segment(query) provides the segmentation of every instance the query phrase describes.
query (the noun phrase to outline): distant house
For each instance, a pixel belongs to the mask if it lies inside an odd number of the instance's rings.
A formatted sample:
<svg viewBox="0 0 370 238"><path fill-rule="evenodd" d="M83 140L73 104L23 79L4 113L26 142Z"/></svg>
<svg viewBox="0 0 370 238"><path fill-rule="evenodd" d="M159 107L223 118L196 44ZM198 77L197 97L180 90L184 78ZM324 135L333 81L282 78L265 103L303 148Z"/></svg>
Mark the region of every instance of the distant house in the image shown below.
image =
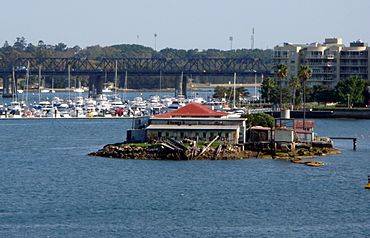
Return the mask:
<svg viewBox="0 0 370 238"><path fill-rule="evenodd" d="M228 113L215 111L203 105L196 103L192 103L173 111L157 115L151 118L150 119L149 124L146 128L147 140L171 138L176 140L180 140L185 138L209 141L218 136L220 140L231 143L245 143L246 137L246 118L228 118Z"/></svg>

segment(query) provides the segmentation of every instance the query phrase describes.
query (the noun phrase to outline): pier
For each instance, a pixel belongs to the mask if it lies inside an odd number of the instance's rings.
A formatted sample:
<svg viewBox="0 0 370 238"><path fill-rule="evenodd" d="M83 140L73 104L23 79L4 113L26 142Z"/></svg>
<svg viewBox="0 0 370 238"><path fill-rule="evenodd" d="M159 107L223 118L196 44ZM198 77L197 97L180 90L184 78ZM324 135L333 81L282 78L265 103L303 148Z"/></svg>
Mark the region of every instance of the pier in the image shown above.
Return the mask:
<svg viewBox="0 0 370 238"><path fill-rule="evenodd" d="M330 139L335 140L352 140L353 144L353 150L355 151L357 147L357 138L353 137L330 137Z"/></svg>

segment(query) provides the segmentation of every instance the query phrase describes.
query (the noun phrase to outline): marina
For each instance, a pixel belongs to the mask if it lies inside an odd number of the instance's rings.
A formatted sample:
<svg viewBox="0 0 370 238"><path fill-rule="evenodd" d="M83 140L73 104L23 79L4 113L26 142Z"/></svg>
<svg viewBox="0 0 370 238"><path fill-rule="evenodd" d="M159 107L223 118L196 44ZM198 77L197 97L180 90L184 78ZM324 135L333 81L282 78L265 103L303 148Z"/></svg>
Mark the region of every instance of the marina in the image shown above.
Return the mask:
<svg viewBox="0 0 370 238"><path fill-rule="evenodd" d="M114 117L121 118L149 116L177 109L191 102L195 102L207 104L210 108L214 108L218 110L224 110L232 113L237 110L230 110L229 106L230 102L212 99L213 92L213 88L210 89L197 91L191 90L188 98L175 96L174 92L168 91L150 91L144 92L116 90L110 90L95 97L89 97L87 92L80 92L78 89L53 92L49 90L47 93L37 92L26 92L18 93L14 98L0 98L0 119L27 118L110 118ZM250 110L259 111L257 103L257 108L254 107ZM253 96L251 98L245 100L253 100ZM261 111L265 110L260 106ZM27 97L28 105L26 102Z"/></svg>

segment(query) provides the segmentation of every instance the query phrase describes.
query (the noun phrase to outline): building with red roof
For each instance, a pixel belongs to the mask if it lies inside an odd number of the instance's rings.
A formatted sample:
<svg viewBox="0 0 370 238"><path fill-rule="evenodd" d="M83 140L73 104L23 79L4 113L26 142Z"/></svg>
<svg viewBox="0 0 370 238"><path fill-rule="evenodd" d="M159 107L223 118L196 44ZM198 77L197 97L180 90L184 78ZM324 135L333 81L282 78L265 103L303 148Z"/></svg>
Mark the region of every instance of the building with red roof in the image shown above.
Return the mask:
<svg viewBox="0 0 370 238"><path fill-rule="evenodd" d="M217 137L221 140L233 143L245 143L246 118L228 118L226 113L213 110L199 103L190 103L174 111L169 112L153 116L150 120L149 124L146 128L147 140L171 138L177 140L181 140L186 138L191 139L196 139L209 141Z"/></svg>
<svg viewBox="0 0 370 238"><path fill-rule="evenodd" d="M154 118L219 118L226 117L228 114L224 112L215 111L206 106L203 105L195 102L188 104L174 111L156 115Z"/></svg>

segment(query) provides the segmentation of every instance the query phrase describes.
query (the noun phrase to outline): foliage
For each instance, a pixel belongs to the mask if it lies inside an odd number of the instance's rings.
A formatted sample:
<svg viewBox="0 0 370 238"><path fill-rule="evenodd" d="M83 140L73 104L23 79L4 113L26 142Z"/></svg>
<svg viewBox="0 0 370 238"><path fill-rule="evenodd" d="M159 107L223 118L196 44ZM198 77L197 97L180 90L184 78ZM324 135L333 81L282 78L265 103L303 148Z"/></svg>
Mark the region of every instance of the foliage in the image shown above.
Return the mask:
<svg viewBox="0 0 370 238"><path fill-rule="evenodd" d="M291 94L291 101L292 105L298 105L299 103L300 102L296 99L300 99L300 95L302 86L300 81L298 77L292 77L288 82L289 89Z"/></svg>
<svg viewBox="0 0 370 238"><path fill-rule="evenodd" d="M280 88L279 105L281 107L283 107L283 98L282 85L282 81L286 78L288 74L288 70L287 66L283 64L279 64L278 66L277 64L277 69L276 74L279 79L279 90Z"/></svg>
<svg viewBox="0 0 370 238"><path fill-rule="evenodd" d="M339 81L335 88L335 91L338 98L339 102L343 103L347 103L347 100L349 100L351 104L362 104L364 103L364 99L363 92L365 88L365 81L361 78L357 76L351 76L351 77L344 80Z"/></svg>
<svg viewBox="0 0 370 238"><path fill-rule="evenodd" d="M278 64L276 68L277 68L276 73L276 74L280 81L286 78L288 74L288 70L287 66L283 64Z"/></svg>
<svg viewBox="0 0 370 238"><path fill-rule="evenodd" d="M312 73L313 73L312 69L307 65L301 65L299 69L298 76L298 77L301 81L302 82L304 83L305 82L312 77Z"/></svg>
<svg viewBox="0 0 370 238"><path fill-rule="evenodd" d="M228 100L232 100L233 98L233 94L234 92L232 87L224 87L218 86L214 89L214 93L213 97L221 99L221 98L225 98ZM249 96L249 93L246 88L242 87L236 87L235 91L236 97L236 101L240 101L241 99Z"/></svg>
<svg viewBox="0 0 370 238"><path fill-rule="evenodd" d="M260 90L262 99L263 99L267 102L276 103L278 102L279 94L278 88L277 84L275 80L270 78L265 78L262 83L261 88Z"/></svg>
<svg viewBox="0 0 370 238"><path fill-rule="evenodd" d="M274 119L272 116L265 113L258 113L254 114L243 114L242 117L248 119L249 126L259 126L268 127L272 127L274 123Z"/></svg>
<svg viewBox="0 0 370 238"><path fill-rule="evenodd" d="M299 69L298 76L303 85L303 109L305 112L305 107L306 97L305 99L306 91L305 82L311 78L312 76L313 71L312 70L308 65L301 65Z"/></svg>
<svg viewBox="0 0 370 238"><path fill-rule="evenodd" d="M335 102L336 100L335 90L323 85L317 85L313 86L309 93L307 95L307 101L316 102Z"/></svg>

